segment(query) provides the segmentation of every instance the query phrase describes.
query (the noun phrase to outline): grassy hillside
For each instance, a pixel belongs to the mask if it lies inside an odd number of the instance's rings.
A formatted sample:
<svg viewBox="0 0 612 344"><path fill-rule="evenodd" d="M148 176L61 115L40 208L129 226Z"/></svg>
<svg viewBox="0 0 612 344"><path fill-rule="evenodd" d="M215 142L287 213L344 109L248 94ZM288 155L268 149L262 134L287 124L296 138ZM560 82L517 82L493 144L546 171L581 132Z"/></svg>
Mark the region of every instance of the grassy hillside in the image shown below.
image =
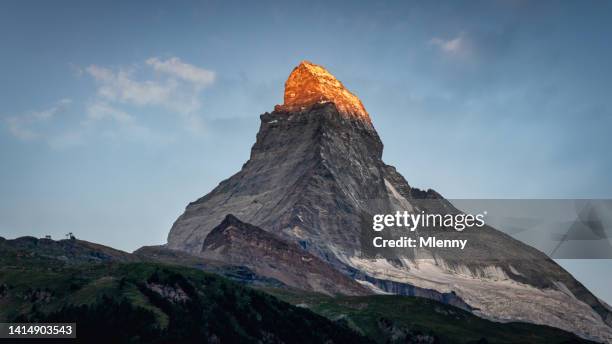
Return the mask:
<svg viewBox="0 0 612 344"><path fill-rule="evenodd" d="M204 342L208 341L233 342L291 342L310 343L331 341L336 343L353 342L367 342L367 340L348 329L332 322L307 310L292 306L267 295L194 269L163 266L147 263L101 265L86 271L69 269L61 271L0 270L0 283L3 287L3 296L0 302L0 319L4 321L27 322L77 322L77 331L80 341L113 343L124 342Z"/></svg>
<svg viewBox="0 0 612 344"><path fill-rule="evenodd" d="M379 343L395 342L400 343L409 342L410 338L434 337L436 342L445 343L580 343L587 342L570 333L555 328L524 323L501 323L485 320L463 310L431 300L414 297L387 295L377 295L361 297L339 297L333 298L317 294L296 293L288 290L266 290L281 299L311 310L335 321L344 324L366 335Z"/></svg>
<svg viewBox="0 0 612 344"><path fill-rule="evenodd" d="M460 309L422 298L395 296L332 297L289 289L264 287L258 291L215 274L211 274L192 267L200 264L192 259L170 256L169 264L164 263L169 255L156 248L154 253L134 255L91 243L74 240L56 241L32 238L5 240L0 237L0 322L77 322L78 341L108 343L247 342L276 343L358 343L362 342L403 343L559 343L584 342L572 334L553 328L522 323L501 324L482 319ZM276 285L268 283L252 284L252 278L246 278L248 285ZM153 261L144 261L151 255Z"/></svg>
<svg viewBox="0 0 612 344"><path fill-rule="evenodd" d="M0 322L77 322L78 341L86 343L168 343L209 342L236 343L241 342L284 343L363 343L370 341L353 331L308 310L292 306L271 296L230 281L224 278L191 268L152 263L109 262L103 263L64 264L59 260L43 257L40 250L34 251L21 248L14 250L0 244Z"/></svg>

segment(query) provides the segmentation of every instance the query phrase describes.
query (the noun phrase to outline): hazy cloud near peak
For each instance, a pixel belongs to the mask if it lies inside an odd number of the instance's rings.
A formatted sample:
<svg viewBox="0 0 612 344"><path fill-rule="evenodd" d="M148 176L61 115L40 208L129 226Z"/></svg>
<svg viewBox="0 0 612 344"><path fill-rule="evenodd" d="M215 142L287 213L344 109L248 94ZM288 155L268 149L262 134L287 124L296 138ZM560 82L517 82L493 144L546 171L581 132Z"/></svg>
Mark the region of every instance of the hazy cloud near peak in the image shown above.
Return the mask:
<svg viewBox="0 0 612 344"><path fill-rule="evenodd" d="M153 57L146 60L146 64L150 66L155 70L181 79L190 82L200 87L210 86L215 80L215 73L211 71L182 62L178 57L173 57L163 61L156 57Z"/></svg>
<svg viewBox="0 0 612 344"><path fill-rule="evenodd" d="M135 104L136 105L151 105L162 104L168 100L170 95L174 92L177 86L175 82L166 82L162 83L154 81L137 81L132 78L131 72L123 70L119 70L118 72L114 72L110 69L94 65L92 65L86 68L87 73L95 79L99 84L97 92L99 96L110 101L116 101Z"/></svg>
<svg viewBox="0 0 612 344"><path fill-rule="evenodd" d="M201 109L200 96L203 88L210 86L215 82L215 73L211 71L183 62L177 57L172 57L164 61L155 56L146 60L144 65L161 74L156 78L141 80L137 79L133 68L119 68L115 71L109 68L93 65L89 66L86 71L98 83L97 96L107 102L140 106L161 106L184 117L194 118L196 112Z"/></svg>
<svg viewBox="0 0 612 344"><path fill-rule="evenodd" d="M95 121L109 119L116 121L120 123L130 123L134 121L133 117L127 113L111 106L103 102L95 102L87 107L87 119L90 121Z"/></svg>
<svg viewBox="0 0 612 344"><path fill-rule="evenodd" d="M12 135L21 140L32 140L40 137L41 135L37 127L41 124L50 120L72 103L72 99L64 98L59 100L51 107L38 111L32 111L20 116L11 116L6 118L6 121L8 128Z"/></svg>
<svg viewBox="0 0 612 344"><path fill-rule="evenodd" d="M433 37L429 42L429 44L436 47L441 51L447 54L452 55L468 52L468 44L466 36L463 32L452 38L445 39L438 37Z"/></svg>
<svg viewBox="0 0 612 344"><path fill-rule="evenodd" d="M120 113L116 111L128 112L120 109L123 105L150 106L160 106L172 113L179 115L185 130L195 134L201 134L205 132L204 124L199 112L202 107L200 100L203 89L212 85L215 81L216 75L214 71L207 70L184 62L179 57L171 57L165 60L155 57L144 60L144 66L148 67L145 71L159 72L154 78L139 80L136 76L134 69L119 68L115 71L109 68L93 65L87 67L87 73L98 83L97 94L98 101L112 107L115 111L100 113L106 116L114 117Z"/></svg>

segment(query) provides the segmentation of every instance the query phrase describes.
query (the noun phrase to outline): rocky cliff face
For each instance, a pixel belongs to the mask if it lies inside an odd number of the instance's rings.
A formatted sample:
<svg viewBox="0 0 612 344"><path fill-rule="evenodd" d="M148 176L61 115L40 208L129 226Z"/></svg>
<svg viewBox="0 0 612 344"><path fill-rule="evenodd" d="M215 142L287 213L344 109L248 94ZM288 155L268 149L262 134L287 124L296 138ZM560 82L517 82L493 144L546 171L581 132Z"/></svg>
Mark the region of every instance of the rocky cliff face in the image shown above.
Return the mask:
<svg viewBox="0 0 612 344"><path fill-rule="evenodd" d="M421 190L411 187L395 168L381 161L383 145L360 101L322 67L304 61L291 74L286 84L285 104L276 107L273 112L261 115L261 126L249 160L237 174L222 182L213 191L189 205L173 226L168 238L168 247L200 255L206 254L206 237L223 221L227 214L233 214L243 221L259 227L283 241L294 243L339 271L378 292L407 293L415 287L457 297L460 303L464 301L479 315L501 321L518 320L550 325L572 331L587 337L612 340L612 317L609 310L568 273L541 253L490 227L483 229L480 241L474 243L472 255L481 252L504 252L509 259L467 261L448 254L432 254L431 259L412 259L408 256L393 260L365 258L361 253L361 226L364 215L397 209L412 210L419 208L421 199L439 199L450 212L457 211L433 190Z"/></svg>
<svg viewBox="0 0 612 344"><path fill-rule="evenodd" d="M345 294L354 295L365 295L371 293L368 289L336 270L315 256L304 250L296 244L280 240L274 235L252 225L242 222L232 215L227 215L223 222L210 232L204 241L201 253L203 257L236 265L245 266L253 270L259 275L267 276L279 280L285 285L300 289L304 289L331 295Z"/></svg>

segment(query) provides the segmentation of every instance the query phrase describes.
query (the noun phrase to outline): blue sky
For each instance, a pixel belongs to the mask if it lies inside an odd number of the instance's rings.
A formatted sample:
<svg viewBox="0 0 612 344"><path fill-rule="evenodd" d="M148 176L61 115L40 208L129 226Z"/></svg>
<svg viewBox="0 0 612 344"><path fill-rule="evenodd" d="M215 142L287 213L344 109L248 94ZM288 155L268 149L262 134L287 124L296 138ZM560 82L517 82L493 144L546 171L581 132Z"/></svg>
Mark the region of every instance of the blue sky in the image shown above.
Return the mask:
<svg viewBox="0 0 612 344"><path fill-rule="evenodd" d="M56 238L71 230L79 237L126 250L164 242L170 227L187 203L196 199L238 170L247 159L259 125L259 115L282 101L284 80L303 58L325 66L362 99L385 145L384 161L397 167L413 186L435 189L448 198L612 198L611 109L609 101L612 84L612 2L471 1L467 2L231 2L158 2L4 1L0 4L0 236L52 235ZM611 283L593 271L583 279L602 290Z"/></svg>

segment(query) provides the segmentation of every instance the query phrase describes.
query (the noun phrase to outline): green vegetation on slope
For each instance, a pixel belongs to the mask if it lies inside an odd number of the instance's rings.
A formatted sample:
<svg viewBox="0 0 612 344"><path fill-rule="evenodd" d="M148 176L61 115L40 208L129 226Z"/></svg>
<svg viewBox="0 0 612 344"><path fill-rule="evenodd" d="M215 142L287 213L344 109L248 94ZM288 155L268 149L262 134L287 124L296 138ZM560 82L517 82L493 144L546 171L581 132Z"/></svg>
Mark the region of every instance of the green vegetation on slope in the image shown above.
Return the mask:
<svg viewBox="0 0 612 344"><path fill-rule="evenodd" d="M111 262L91 264L66 265L44 257L37 252L0 246L0 322L77 322L78 341L86 343L188 343L192 342L251 343L257 342L268 343L352 343L369 342L369 340L353 331L312 312L281 301L269 295L238 284L221 277L190 268L153 263L121 263Z"/></svg>
<svg viewBox="0 0 612 344"><path fill-rule="evenodd" d="M429 338L441 343L578 343L587 342L570 333L551 327L522 323L499 323L483 319L463 310L431 300L413 297L390 295L380 295L349 297L330 297L318 294L296 293L288 290L268 289L267 292L295 305L309 309L339 323L343 323L380 343L404 343L413 341L417 338L425 339Z"/></svg>
<svg viewBox="0 0 612 344"><path fill-rule="evenodd" d="M264 293L197 269L181 266L174 260L164 265L163 256L158 254L154 262L144 262L127 253L79 240L54 241L27 237L9 241L0 238L0 322L77 322L78 337L80 342L121 343L233 342L290 343L360 342L399 343L561 343L585 342L574 335L554 328L523 323L499 323L486 320L457 308L422 298L391 296L332 297L289 289L263 289Z"/></svg>

